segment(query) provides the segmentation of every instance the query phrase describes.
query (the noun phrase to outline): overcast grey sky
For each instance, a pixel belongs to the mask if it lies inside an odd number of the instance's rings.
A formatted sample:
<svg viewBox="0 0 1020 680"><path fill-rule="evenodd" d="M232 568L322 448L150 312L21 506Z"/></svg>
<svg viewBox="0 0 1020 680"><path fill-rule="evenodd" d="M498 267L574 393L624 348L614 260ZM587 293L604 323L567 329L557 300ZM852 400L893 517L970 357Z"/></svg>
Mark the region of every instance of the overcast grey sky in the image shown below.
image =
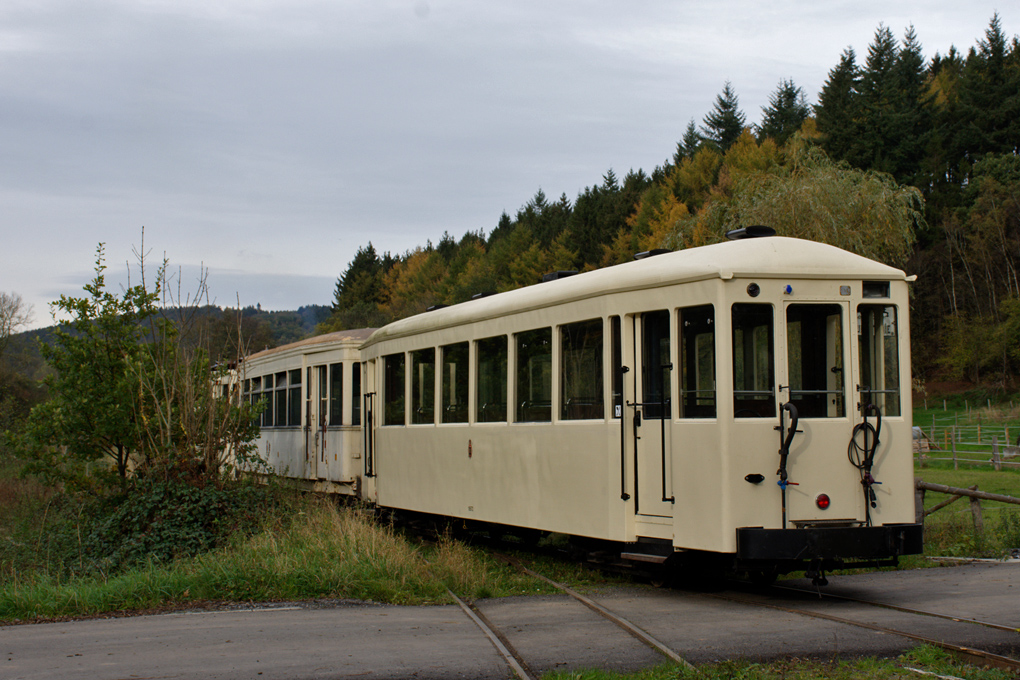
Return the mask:
<svg viewBox="0 0 1020 680"><path fill-rule="evenodd" d="M309 0L0 0L0 291L18 291L35 309L35 326L50 324L49 303L63 293L76 295L90 278L96 244L106 242L110 280L121 279L142 231L155 260L166 254L190 287L202 262L208 269L214 303L280 309L331 302L335 281L362 244L398 253L450 233L493 229L504 210L512 215L541 188L553 199L564 192L570 200L612 168L619 177L631 169L650 171L670 156L690 119L700 123L728 79L752 124L782 78L794 79L812 102L844 48L854 47L861 62L880 22L900 37L912 23L928 58L954 45L964 52L977 43L997 9L1008 37L1020 32L1020 11L983 0L614 1Z"/></svg>

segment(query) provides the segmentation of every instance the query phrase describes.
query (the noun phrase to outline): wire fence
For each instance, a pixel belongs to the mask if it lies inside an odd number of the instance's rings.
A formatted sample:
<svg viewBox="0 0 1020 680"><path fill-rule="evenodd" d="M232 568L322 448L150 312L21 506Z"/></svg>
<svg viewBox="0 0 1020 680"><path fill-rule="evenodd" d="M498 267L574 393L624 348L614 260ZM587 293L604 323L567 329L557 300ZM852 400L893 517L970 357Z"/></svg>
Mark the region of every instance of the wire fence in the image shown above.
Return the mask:
<svg viewBox="0 0 1020 680"><path fill-rule="evenodd" d="M944 419L941 423L933 416L933 422L927 426L915 424L913 435L914 453L919 466L935 461L952 462L956 470L960 464L986 466L990 465L997 470L1013 467L1020 467L1020 426L982 423L958 425L956 419Z"/></svg>

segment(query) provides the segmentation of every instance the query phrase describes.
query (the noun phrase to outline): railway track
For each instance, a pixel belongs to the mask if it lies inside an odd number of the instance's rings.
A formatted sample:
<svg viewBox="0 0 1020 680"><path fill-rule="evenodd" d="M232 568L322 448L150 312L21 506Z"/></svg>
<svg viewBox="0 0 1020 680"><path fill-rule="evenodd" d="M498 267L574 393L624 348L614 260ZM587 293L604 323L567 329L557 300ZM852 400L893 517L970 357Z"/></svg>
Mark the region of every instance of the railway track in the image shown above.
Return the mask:
<svg viewBox="0 0 1020 680"><path fill-rule="evenodd" d="M870 653L888 653L907 648L911 642L925 643L944 649L965 662L1020 673L1020 630L1002 623L833 594L787 586L753 589L743 586L720 592L691 592L668 590L642 591L629 599L586 596L532 571L512 557L499 556L521 570L552 585L580 605L613 623L618 636L627 636L652 652L651 658L667 659L683 667L711 660L727 648L711 638L712 629L728 620L749 629L748 621L773 621L775 625L762 631L763 645L733 650L736 655L759 659L770 654L779 657L790 653L785 647L794 644L798 654L811 654L801 642L784 641L774 628L785 626L796 641L798 628L808 630L818 641L829 635L842 640L852 652L854 640L862 641L862 651L869 653L868 644L879 644L884 649ZM528 650L520 651L512 641L529 622L503 620L494 622L478 606L455 597L462 608L488 636L518 678L530 680L548 669L541 660L528 661ZM704 622L704 626L688 624L669 626L669 620ZM828 656L832 650L825 648L816 650L815 655ZM667 612L675 619L668 619L661 613ZM603 638L609 635L603 626Z"/></svg>

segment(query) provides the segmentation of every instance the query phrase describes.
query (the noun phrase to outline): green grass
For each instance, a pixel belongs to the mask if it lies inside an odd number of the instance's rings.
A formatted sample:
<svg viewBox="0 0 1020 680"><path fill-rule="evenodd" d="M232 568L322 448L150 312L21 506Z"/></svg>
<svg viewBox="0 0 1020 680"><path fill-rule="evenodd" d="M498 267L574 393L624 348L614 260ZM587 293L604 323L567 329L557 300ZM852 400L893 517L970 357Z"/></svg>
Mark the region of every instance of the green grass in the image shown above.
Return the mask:
<svg viewBox="0 0 1020 680"><path fill-rule="evenodd" d="M946 677L962 678L968 680L1006 680L1016 676L1006 671L983 669L963 664L944 651L930 646L921 646L895 659L883 659L870 657L848 660L812 660L791 658L765 663L746 661L730 661L699 666L692 670L668 663L630 674L623 674L597 670L560 671L544 674L542 680L773 680L806 680L818 678L829 680L877 680L934 677L920 674L910 669L918 669Z"/></svg>
<svg viewBox="0 0 1020 680"><path fill-rule="evenodd" d="M166 564L152 564L116 575L61 579L45 573L10 574L0 588L0 621L41 619L184 605L206 601L273 601L324 598L346 598L400 604L420 604L448 602L447 586L461 596L475 599L550 591L548 587L478 550L447 538L430 545L412 543L387 526L380 526L369 513L353 508L338 509L326 502L308 502L292 520L281 520L256 535L216 551Z"/></svg>
<svg viewBox="0 0 1020 680"><path fill-rule="evenodd" d="M931 556L970 557L1003 557L1012 549L1020 548L1020 506L993 501L980 501L985 531L980 534L975 531L969 499L963 498L925 518L925 554ZM989 464L977 465L960 464L955 470L951 461L936 461L929 458L915 465L915 476L927 482L961 488L977 486L980 491L1020 498L1020 469L1008 466L996 472ZM1003 428L1009 426L1012 441L1020 434L1020 407L999 407L966 410L914 409L914 423L930 431L933 414L938 427L958 423L972 428L978 423L983 423L982 456L989 458L991 450L989 433L996 432L1002 440ZM925 495L925 508L929 509L948 498L945 494L928 491ZM949 455L947 451L932 451L931 458ZM942 439L937 435L937 444L943 445ZM904 563L910 567L915 563L909 560Z"/></svg>

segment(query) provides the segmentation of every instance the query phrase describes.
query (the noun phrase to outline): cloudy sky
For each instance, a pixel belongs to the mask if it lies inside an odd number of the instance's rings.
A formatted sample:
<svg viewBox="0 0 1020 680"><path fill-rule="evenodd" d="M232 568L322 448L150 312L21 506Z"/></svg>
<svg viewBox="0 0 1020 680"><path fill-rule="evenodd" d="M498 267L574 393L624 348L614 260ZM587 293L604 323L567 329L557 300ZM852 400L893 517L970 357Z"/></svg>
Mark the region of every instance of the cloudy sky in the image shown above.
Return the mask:
<svg viewBox="0 0 1020 680"><path fill-rule="evenodd" d="M145 228L145 245L155 262L166 255L191 287L201 264L208 268L213 302L292 310L303 304L330 304L335 281L361 245L400 253L448 233L493 229L502 211L512 214L540 189L553 198L599 183L606 170L652 169L670 156L690 119L700 123L726 81L731 81L749 123L755 122L781 79L792 78L813 101L843 49L853 46L861 62L880 22L899 36L913 24L927 56L975 45L998 10L1007 36L1020 32L1020 12L983 0L780 0L488 1L446 0L0 0L0 291L17 291L35 308L35 327L51 323L48 303L63 294L78 294L90 277L96 245L105 242L111 282L121 281Z"/></svg>

